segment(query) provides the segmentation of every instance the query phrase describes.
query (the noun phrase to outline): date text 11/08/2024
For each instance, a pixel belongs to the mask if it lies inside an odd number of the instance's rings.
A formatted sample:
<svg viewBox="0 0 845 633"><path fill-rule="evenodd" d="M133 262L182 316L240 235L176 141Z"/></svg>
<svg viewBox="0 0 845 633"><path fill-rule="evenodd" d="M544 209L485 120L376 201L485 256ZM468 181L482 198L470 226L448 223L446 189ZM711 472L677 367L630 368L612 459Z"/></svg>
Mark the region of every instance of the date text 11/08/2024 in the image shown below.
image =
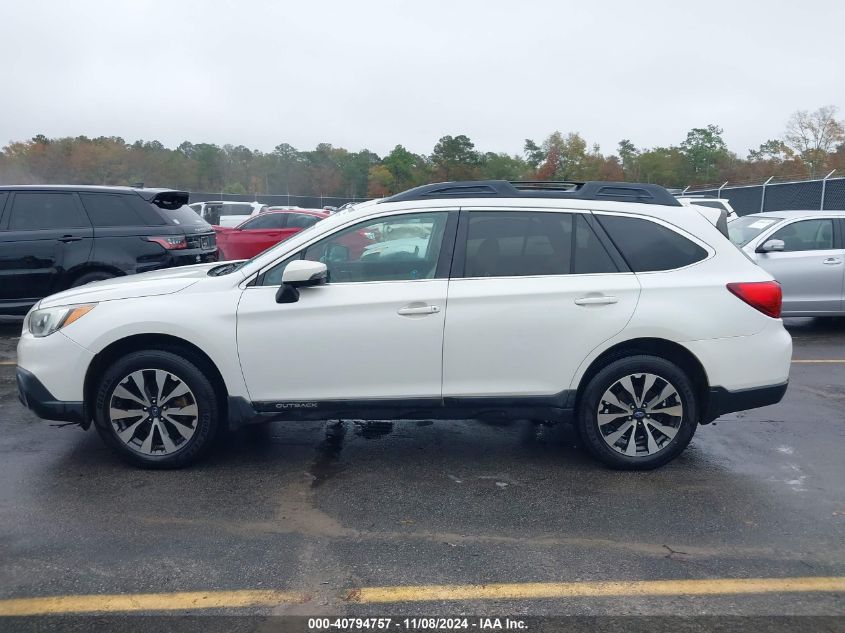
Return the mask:
<svg viewBox="0 0 845 633"><path fill-rule="evenodd" d="M408 631L427 630L524 630L528 628L526 622L522 619L490 617L468 618L464 617L454 618L428 617L398 618L379 617L375 618L350 618L308 618L308 629L313 631L324 630L382 630L399 629Z"/></svg>

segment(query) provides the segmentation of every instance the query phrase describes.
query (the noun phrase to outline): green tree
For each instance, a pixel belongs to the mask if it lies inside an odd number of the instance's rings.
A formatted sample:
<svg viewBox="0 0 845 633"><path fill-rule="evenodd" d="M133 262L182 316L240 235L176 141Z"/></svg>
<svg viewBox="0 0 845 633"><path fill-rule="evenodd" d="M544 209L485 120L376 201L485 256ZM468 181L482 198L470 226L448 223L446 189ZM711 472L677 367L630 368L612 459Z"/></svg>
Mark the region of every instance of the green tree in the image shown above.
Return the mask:
<svg viewBox="0 0 845 633"><path fill-rule="evenodd" d="M641 152L638 159L639 178L643 181L671 187L679 187L690 183L685 180L686 164L686 155L677 147L657 147Z"/></svg>
<svg viewBox="0 0 845 633"><path fill-rule="evenodd" d="M623 139L618 144L618 153L625 178L635 181L639 178L639 158L640 152L632 142L627 139Z"/></svg>
<svg viewBox="0 0 845 633"><path fill-rule="evenodd" d="M536 171L544 160L546 155L542 148L535 143L532 139L525 139L523 150L526 163L534 170Z"/></svg>
<svg viewBox="0 0 845 633"><path fill-rule="evenodd" d="M722 137L723 129L710 123L704 128L694 128L688 132L686 139L681 143L680 147L686 159L691 178L698 182L712 182L716 179L719 167L730 158L726 144Z"/></svg>
<svg viewBox="0 0 845 633"><path fill-rule="evenodd" d="M534 170L522 158L502 153L487 152L483 155L481 163L481 177L485 179L514 180L522 180L528 177L529 173Z"/></svg>
<svg viewBox="0 0 845 633"><path fill-rule="evenodd" d="M441 138L435 146L432 155L431 160L437 179L447 180L471 180L477 178L479 174L480 157L471 140L465 134L454 137L448 135Z"/></svg>

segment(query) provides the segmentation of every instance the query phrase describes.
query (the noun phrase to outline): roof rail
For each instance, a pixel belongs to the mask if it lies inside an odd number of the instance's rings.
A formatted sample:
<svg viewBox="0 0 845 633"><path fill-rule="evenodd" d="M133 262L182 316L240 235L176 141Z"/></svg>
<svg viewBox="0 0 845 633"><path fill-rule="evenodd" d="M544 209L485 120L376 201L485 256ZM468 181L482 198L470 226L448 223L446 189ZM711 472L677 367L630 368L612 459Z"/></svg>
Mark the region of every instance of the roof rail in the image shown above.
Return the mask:
<svg viewBox="0 0 845 633"><path fill-rule="evenodd" d="M589 200L604 200L673 206L682 206L664 187L652 184L602 181L571 182L567 181L523 181L486 180L482 181L462 181L437 183L420 186L385 198L380 202L395 202L415 200L461 198L551 198Z"/></svg>

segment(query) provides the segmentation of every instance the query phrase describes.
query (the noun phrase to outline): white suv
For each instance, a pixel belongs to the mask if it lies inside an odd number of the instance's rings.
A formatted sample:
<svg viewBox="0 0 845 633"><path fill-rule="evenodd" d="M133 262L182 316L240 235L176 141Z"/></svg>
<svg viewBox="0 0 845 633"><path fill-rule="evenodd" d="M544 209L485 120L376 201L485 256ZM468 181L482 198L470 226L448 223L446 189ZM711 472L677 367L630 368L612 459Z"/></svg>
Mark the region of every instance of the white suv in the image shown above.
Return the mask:
<svg viewBox="0 0 845 633"><path fill-rule="evenodd" d="M691 213L661 186L594 182L571 184L484 181L428 185L331 216L248 261L185 267L93 283L42 299L27 316L18 348L17 380L22 401L42 418L94 425L104 440L129 462L146 467L178 467L197 459L220 428L276 419L463 419L502 415L537 420L574 422L588 451L606 464L625 469L654 468L672 459L686 447L697 427L725 413L777 403L786 391L792 343L780 320L780 287L699 213Z"/></svg>
<svg viewBox="0 0 845 633"><path fill-rule="evenodd" d="M235 227L251 217L269 210L268 206L258 202L207 201L203 202L193 203L188 206L207 222L212 225L227 227Z"/></svg>

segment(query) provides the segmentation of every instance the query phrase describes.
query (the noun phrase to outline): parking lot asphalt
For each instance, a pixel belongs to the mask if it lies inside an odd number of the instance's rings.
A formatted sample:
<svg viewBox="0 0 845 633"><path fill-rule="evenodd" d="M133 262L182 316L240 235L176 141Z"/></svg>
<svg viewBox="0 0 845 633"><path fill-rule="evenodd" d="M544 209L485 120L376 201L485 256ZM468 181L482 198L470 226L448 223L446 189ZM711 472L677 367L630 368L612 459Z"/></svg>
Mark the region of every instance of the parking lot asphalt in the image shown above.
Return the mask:
<svg viewBox="0 0 845 633"><path fill-rule="evenodd" d="M723 417L716 424L700 428L687 451L671 464L654 472L617 472L605 469L582 453L569 426L544 427L520 419L494 424L473 421L360 424L353 421L275 423L228 436L201 465L180 471L155 472L132 469L116 459L91 431L52 427L25 410L17 399L13 372L18 323L0 326L0 613L84 611L117 600L115 611L202 610L227 613L290 614L700 614L845 614L845 322L789 321L796 361L793 365L789 390L779 405ZM66 596L41 608L29 598ZM765 579L750 587L731 584L735 579ZM156 594L122 601L123 594Z"/></svg>

